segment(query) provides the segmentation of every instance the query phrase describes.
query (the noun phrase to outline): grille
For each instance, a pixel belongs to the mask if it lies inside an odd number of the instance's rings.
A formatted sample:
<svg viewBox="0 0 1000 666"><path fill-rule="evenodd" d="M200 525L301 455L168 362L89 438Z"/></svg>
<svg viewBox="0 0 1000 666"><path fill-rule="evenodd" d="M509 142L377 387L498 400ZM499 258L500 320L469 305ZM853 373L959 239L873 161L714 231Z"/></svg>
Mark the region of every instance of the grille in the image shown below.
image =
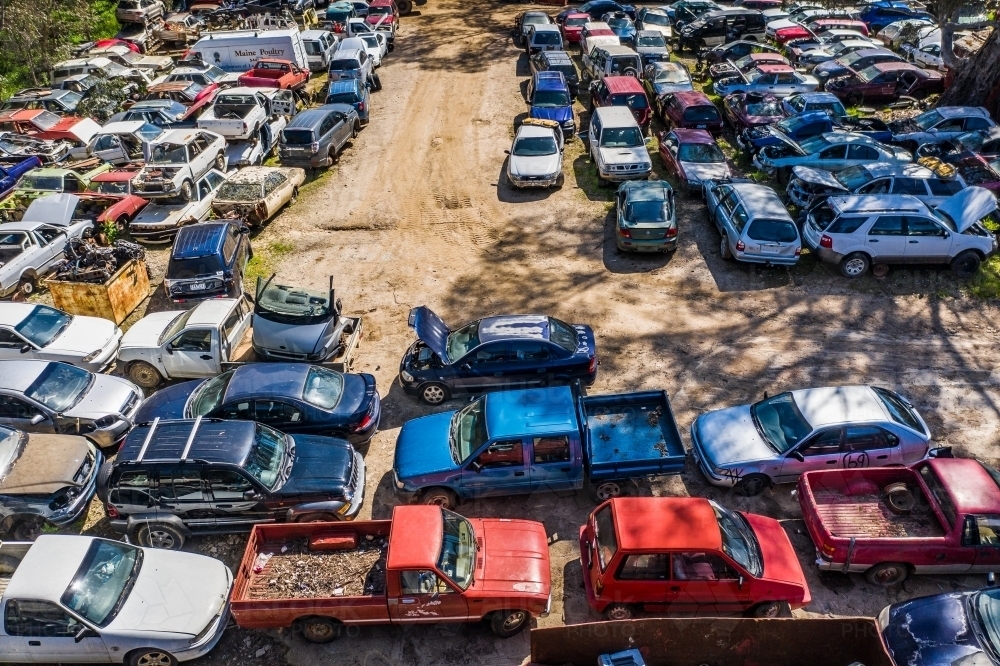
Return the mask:
<svg viewBox="0 0 1000 666"><path fill-rule="evenodd" d="M72 479L75 483L82 484L87 478L95 462L94 454L91 451L87 456L84 462Z"/></svg>

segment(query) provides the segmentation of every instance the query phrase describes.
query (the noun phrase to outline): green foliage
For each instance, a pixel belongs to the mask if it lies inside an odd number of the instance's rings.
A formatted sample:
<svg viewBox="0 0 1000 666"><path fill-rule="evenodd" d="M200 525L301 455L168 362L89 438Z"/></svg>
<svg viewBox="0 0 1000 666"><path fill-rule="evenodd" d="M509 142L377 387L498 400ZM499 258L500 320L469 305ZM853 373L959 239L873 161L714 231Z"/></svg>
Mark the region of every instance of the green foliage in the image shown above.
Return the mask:
<svg viewBox="0 0 1000 666"><path fill-rule="evenodd" d="M109 220L105 220L101 225L101 232L104 236L107 244L113 244L121 235L121 231L115 221Z"/></svg>

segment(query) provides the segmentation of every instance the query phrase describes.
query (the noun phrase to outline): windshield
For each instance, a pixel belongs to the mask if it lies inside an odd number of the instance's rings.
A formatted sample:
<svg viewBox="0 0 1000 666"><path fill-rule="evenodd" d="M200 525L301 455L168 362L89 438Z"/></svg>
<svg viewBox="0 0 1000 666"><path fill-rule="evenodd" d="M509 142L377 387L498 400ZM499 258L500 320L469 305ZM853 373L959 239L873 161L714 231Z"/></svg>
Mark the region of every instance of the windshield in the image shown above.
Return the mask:
<svg viewBox="0 0 1000 666"><path fill-rule="evenodd" d="M637 41L637 47L666 47L666 41L662 34L657 34L648 36L644 35L639 37Z"/></svg>
<svg viewBox="0 0 1000 666"><path fill-rule="evenodd" d="M640 110L645 109L649 106L647 100L643 93L636 93L632 94L612 95L611 102L613 106L626 106L633 110Z"/></svg>
<svg viewBox="0 0 1000 666"><path fill-rule="evenodd" d="M187 154L185 145L181 144L165 143L161 143L153 146L150 159L150 164L164 164L187 163Z"/></svg>
<svg viewBox="0 0 1000 666"><path fill-rule="evenodd" d="M550 317L549 320L549 340L571 353L575 353L578 348L578 336L576 330L568 324L560 320Z"/></svg>
<svg viewBox="0 0 1000 666"><path fill-rule="evenodd" d="M943 118L938 110L933 110L921 114L911 119L920 129L926 131L938 124Z"/></svg>
<svg viewBox="0 0 1000 666"><path fill-rule="evenodd" d="M1000 589L986 589L976 594L973 598L973 603L979 622L980 628L987 638L989 643L987 652L995 656L1000 654Z"/></svg>
<svg viewBox="0 0 1000 666"><path fill-rule="evenodd" d="M536 14L527 14L523 17L522 24L526 25L537 24L546 24L551 23L547 15L535 13Z"/></svg>
<svg viewBox="0 0 1000 666"><path fill-rule="evenodd" d="M274 490L282 483L282 468L285 457L286 443L286 436L262 424L256 424L255 440L243 468L269 489Z"/></svg>
<svg viewBox="0 0 1000 666"><path fill-rule="evenodd" d="M570 105L570 98L567 92L563 91L545 90L536 90L533 97L532 105L540 107L563 107Z"/></svg>
<svg viewBox="0 0 1000 666"><path fill-rule="evenodd" d="M369 7L368 11L369 15L383 15L391 13L391 7L382 5L384 6L375 6Z"/></svg>
<svg viewBox="0 0 1000 666"><path fill-rule="evenodd" d="M628 204L626 208L626 219L636 224L651 223L662 223L668 220L667 204L662 201L636 201Z"/></svg>
<svg viewBox="0 0 1000 666"><path fill-rule="evenodd" d="M204 276L210 276L217 273L222 273L225 267L222 263L221 255L215 254L202 257L177 259L171 258L168 264L166 277L170 279L189 279Z"/></svg>
<svg viewBox="0 0 1000 666"><path fill-rule="evenodd" d="M779 102L771 100L746 104L745 110L748 116L769 117L784 116L782 108Z"/></svg>
<svg viewBox="0 0 1000 666"><path fill-rule="evenodd" d="M319 41L305 41L304 44L307 55L319 55L323 53L322 46Z"/></svg>
<svg viewBox="0 0 1000 666"><path fill-rule="evenodd" d="M333 370L319 366L311 366L305 380L302 397L304 401L326 410L332 410L339 402L343 394L344 378L342 374Z"/></svg>
<svg viewBox="0 0 1000 666"><path fill-rule="evenodd" d="M476 550L474 531L469 521L461 516L442 509L444 521L444 528L442 546L437 565L439 570L463 590L467 590L473 581Z"/></svg>
<svg viewBox="0 0 1000 666"><path fill-rule="evenodd" d="M640 147L645 145L642 137L641 130L637 127L629 127L625 128L610 128L605 130L602 134L600 143L601 147L620 148Z"/></svg>
<svg viewBox="0 0 1000 666"><path fill-rule="evenodd" d="M70 324L72 320L71 316L48 306L38 305L31 312L15 329L18 333L37 347L44 348L60 335Z"/></svg>
<svg viewBox="0 0 1000 666"><path fill-rule="evenodd" d="M284 324L305 325L314 325L323 323L332 318L329 300L329 292L323 292L272 284L259 295L255 314L266 320Z"/></svg>
<svg viewBox="0 0 1000 666"><path fill-rule="evenodd" d="M158 345L163 344L167 339L171 339L185 327L194 310L193 308L180 313L173 319L170 322L158 338Z"/></svg>
<svg viewBox="0 0 1000 666"><path fill-rule="evenodd" d="M512 153L516 156L525 156L532 157L550 155L556 154L558 150L555 140L551 137L526 137L518 140L515 144Z"/></svg>
<svg viewBox="0 0 1000 666"><path fill-rule="evenodd" d="M761 437L779 453L786 453L811 432L812 428L805 420L794 401L791 393L786 392L759 402L751 406L750 410L753 421Z"/></svg>
<svg viewBox="0 0 1000 666"><path fill-rule="evenodd" d="M24 176L18 186L18 189L27 190L29 189L51 191L61 191L63 187L63 178L60 176L48 176L28 173Z"/></svg>
<svg viewBox="0 0 1000 666"><path fill-rule="evenodd" d="M645 24L668 26L670 25L669 17L667 15L648 12L643 16L642 21Z"/></svg>
<svg viewBox="0 0 1000 666"><path fill-rule="evenodd" d="M94 539L72 581L60 599L64 606L98 627L104 627L111 623L124 603L139 574L143 559L142 549L118 542L101 539Z"/></svg>
<svg viewBox="0 0 1000 666"><path fill-rule="evenodd" d="M471 403L454 415L451 422L450 443L453 457L456 463L460 464L466 461L488 438L484 415L485 395Z"/></svg>
<svg viewBox="0 0 1000 666"><path fill-rule="evenodd" d="M574 27L583 26L589 21L589 17L578 17L576 18L571 18L567 19L564 23L565 26Z"/></svg>
<svg viewBox="0 0 1000 666"><path fill-rule="evenodd" d="M8 427L0 426L0 479L4 478L19 455L22 447L20 446L23 441L27 442L27 437L20 431Z"/></svg>
<svg viewBox="0 0 1000 666"><path fill-rule="evenodd" d="M656 83L688 83L690 80L688 74L685 70L678 68L665 68L657 70L654 81Z"/></svg>
<svg viewBox="0 0 1000 666"><path fill-rule="evenodd" d="M65 411L78 402L92 382L93 375L86 370L68 364L52 362L46 368L25 392L26 396L44 405L55 412L60 413Z"/></svg>
<svg viewBox="0 0 1000 666"><path fill-rule="evenodd" d="M877 387L871 388L880 399L889 414L891 419L899 424L912 429L920 433L928 434L912 406L907 401L897 394L889 390Z"/></svg>
<svg viewBox="0 0 1000 666"><path fill-rule="evenodd" d="M760 577L763 573L762 560L757 542L752 529L738 513L729 510L711 502L714 511L718 522L721 534L723 551L754 577Z"/></svg>
<svg viewBox="0 0 1000 666"><path fill-rule="evenodd" d="M463 357L470 351L479 345L479 339L478 332L479 322L474 322L449 334L446 345L446 349L448 358L443 360L447 362L452 361L457 361Z"/></svg>
<svg viewBox="0 0 1000 666"><path fill-rule="evenodd" d="M202 416L206 416L220 406L235 370L231 370L203 382L195 391L191 398L190 407L188 418Z"/></svg>
<svg viewBox="0 0 1000 666"><path fill-rule="evenodd" d="M837 172L833 174L834 178L846 188L850 191L853 191L862 185L872 180L872 176L864 165L856 165Z"/></svg>
<svg viewBox="0 0 1000 666"><path fill-rule="evenodd" d="M539 45L546 45L561 44L561 34L555 31L536 31L533 40L534 44Z"/></svg>
<svg viewBox="0 0 1000 666"><path fill-rule="evenodd" d="M724 163L726 159L721 149L714 143L710 144L683 144L679 147L678 154L678 159L683 162L698 163Z"/></svg>

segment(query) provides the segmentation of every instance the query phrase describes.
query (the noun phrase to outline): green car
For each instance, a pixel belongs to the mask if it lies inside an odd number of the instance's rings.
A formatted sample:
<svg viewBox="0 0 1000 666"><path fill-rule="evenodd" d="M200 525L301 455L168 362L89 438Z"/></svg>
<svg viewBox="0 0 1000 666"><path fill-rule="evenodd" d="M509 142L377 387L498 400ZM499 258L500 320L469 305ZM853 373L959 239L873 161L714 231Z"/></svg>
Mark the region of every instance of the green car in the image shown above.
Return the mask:
<svg viewBox="0 0 1000 666"><path fill-rule="evenodd" d="M63 192L72 193L85 192L93 178L111 169L111 165L103 162L101 165L87 172L79 172L71 169L48 167L35 168L25 173L15 189L0 202L0 221L19 221L28 205L36 199L44 195Z"/></svg>
<svg viewBox="0 0 1000 666"><path fill-rule="evenodd" d="M616 197L616 246L619 251L644 252L671 252L676 250L678 233L675 202L675 192L668 182L661 180L638 180L624 182L619 186Z"/></svg>

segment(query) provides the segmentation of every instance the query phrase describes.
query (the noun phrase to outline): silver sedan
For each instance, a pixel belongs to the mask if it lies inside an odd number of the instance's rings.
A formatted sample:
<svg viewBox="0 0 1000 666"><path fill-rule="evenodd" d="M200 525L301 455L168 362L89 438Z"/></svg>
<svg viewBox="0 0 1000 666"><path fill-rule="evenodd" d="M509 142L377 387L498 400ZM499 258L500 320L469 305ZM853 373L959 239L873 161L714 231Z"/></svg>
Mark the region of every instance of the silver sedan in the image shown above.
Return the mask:
<svg viewBox="0 0 1000 666"><path fill-rule="evenodd" d="M768 93L780 98L800 93L816 91L819 86L818 80L813 76L799 73L790 66L778 64L768 64L758 66L745 74L738 74L718 80L713 84L714 92L719 95L724 97L738 91Z"/></svg>
<svg viewBox="0 0 1000 666"><path fill-rule="evenodd" d="M893 391L873 386L848 386L799 390L768 397L754 404L727 408L700 415L691 426L694 458L711 485L733 487L744 496L756 495L772 484L796 482L803 472L821 469L843 469L912 464L928 455L931 436L927 426L910 402Z"/></svg>

